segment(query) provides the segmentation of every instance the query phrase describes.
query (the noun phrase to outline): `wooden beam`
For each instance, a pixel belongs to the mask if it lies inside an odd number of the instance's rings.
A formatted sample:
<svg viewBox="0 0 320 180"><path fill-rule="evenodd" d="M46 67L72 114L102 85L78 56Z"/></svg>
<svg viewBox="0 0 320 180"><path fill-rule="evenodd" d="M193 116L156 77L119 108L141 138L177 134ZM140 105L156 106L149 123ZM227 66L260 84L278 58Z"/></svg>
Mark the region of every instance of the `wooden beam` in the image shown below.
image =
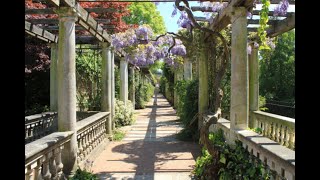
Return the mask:
<svg viewBox="0 0 320 180"><path fill-rule="evenodd" d="M94 30L96 34L92 34L95 36L97 34L103 38L104 40L105 41L111 43L111 36L104 30L103 29L93 18L86 10L81 7L79 3L78 2L75 6L75 8L79 15L79 24L81 25L86 29L88 30L92 29ZM83 26L84 23L86 24L88 26L85 26ZM90 28L86 27L89 26L89 27Z"/></svg>
<svg viewBox="0 0 320 180"><path fill-rule="evenodd" d="M99 42L96 37L92 36L76 36L76 44L98 44Z"/></svg>
<svg viewBox="0 0 320 180"><path fill-rule="evenodd" d="M57 19L28 19L26 20L33 24L59 24L59 20Z"/></svg>
<svg viewBox="0 0 320 180"><path fill-rule="evenodd" d="M78 0L78 2L175 2L175 0L149 0L151 1L147 0L148 1L144 0ZM220 0L204 0L201 2L220 2ZM271 4L277 4L281 1L279 0L270 0ZM295 0L289 0L290 5L295 3ZM231 0L222 0L222 2L228 2ZM192 1L197 1L197 2L200 0L187 0L191 2ZM39 1L41 0L37 0Z"/></svg>
<svg viewBox="0 0 320 180"><path fill-rule="evenodd" d="M209 7L193 6L191 8L192 11L198 11L207 12L211 12L217 14L216 12L212 12L212 9ZM252 13L252 15L259 15L260 11L261 10L253 10ZM295 12L287 12L287 14L285 15L279 15L279 17L285 17L289 16ZM269 11L268 16L273 16L274 11Z"/></svg>
<svg viewBox="0 0 320 180"><path fill-rule="evenodd" d="M259 19L248 19L248 23L247 21L248 25L251 24L259 24ZM269 19L267 23L268 25L272 25L278 21L280 20L274 20L270 19L272 20Z"/></svg>
<svg viewBox="0 0 320 180"><path fill-rule="evenodd" d="M259 19L248 19L248 25L251 24L259 24ZM204 17L195 17L195 20L198 21L208 22L210 20L208 20ZM273 19L269 20L267 24L269 25L273 25L276 21L281 21L279 20L271 20Z"/></svg>
<svg viewBox="0 0 320 180"><path fill-rule="evenodd" d="M25 9L25 14L56 14L52 8L48 8L46 9ZM92 13L90 12L99 13L107 13L116 12L117 10L113 8L84 8L87 12Z"/></svg>
<svg viewBox="0 0 320 180"><path fill-rule="evenodd" d="M55 31L59 30L59 26L43 26L45 27L41 27L45 30L50 30ZM101 27L104 29L113 29L116 27L113 25L105 25ZM85 28L82 26L77 26L76 25L75 30L87 30L87 28Z"/></svg>
<svg viewBox="0 0 320 180"><path fill-rule="evenodd" d="M46 39L50 41L50 42L54 42L57 43L58 41L58 36L54 35L47 31L42 29L31 23L27 21L25 21L25 31L35 34L35 35Z"/></svg>
<svg viewBox="0 0 320 180"><path fill-rule="evenodd" d="M33 24L57 24L55 25L59 24L59 20L57 19L26 19ZM110 20L108 19L95 19L98 23L102 23L105 24L110 23Z"/></svg>
<svg viewBox="0 0 320 180"><path fill-rule="evenodd" d="M295 28L295 14L292 14L292 15L281 21L276 22L273 27L269 28L267 31L267 36L270 37L274 37L291 30L291 29Z"/></svg>

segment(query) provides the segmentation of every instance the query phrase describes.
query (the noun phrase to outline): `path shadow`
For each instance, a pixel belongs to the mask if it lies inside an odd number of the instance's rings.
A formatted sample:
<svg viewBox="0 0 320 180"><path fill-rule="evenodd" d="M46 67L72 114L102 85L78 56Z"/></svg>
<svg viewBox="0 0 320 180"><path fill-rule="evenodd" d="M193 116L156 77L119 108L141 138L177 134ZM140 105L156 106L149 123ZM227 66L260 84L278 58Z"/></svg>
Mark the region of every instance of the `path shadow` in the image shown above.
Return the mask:
<svg viewBox="0 0 320 180"><path fill-rule="evenodd" d="M158 91L155 89L154 101L152 106L148 106L152 108L152 110L149 114L148 129L143 140L128 141L128 143L118 145L112 148L112 152L125 154L129 157L120 160L135 165L135 172L130 171L104 172L97 173L98 176L104 179L115 179L116 173L134 173L133 177L132 175L124 179L143 179L154 180L155 176L155 173L160 172L168 173L177 172L189 172L194 168L183 164L182 163L190 160L195 161L198 156L200 156L201 151L200 146L192 142L179 141L175 138L175 134L166 135L166 136L157 137L157 127L179 124L179 121L175 119L160 122L156 122L158 106L157 104L158 96ZM181 153L187 153L192 153L188 156ZM168 106L160 106L164 108ZM162 131L158 131L159 135ZM162 95L161 99L164 99Z"/></svg>

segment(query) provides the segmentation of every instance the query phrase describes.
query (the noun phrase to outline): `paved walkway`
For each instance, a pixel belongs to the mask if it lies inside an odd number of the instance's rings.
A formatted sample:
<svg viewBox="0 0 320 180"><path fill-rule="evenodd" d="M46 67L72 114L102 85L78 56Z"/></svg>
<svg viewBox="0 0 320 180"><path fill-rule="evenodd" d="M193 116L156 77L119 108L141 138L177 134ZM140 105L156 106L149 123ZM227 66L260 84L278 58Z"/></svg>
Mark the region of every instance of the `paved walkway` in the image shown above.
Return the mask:
<svg viewBox="0 0 320 180"><path fill-rule="evenodd" d="M93 165L91 170L101 178L99 179L123 179L130 180L135 179L160 180L184 180L191 179L191 172L195 164L195 159L200 155L200 149L197 143L179 141L175 138L175 134L180 131L182 127L179 122L174 109L169 104L162 94L156 94L148 104L145 109L135 111L138 113L136 122L128 132L123 140L119 142L111 142L102 153L98 156Z"/></svg>

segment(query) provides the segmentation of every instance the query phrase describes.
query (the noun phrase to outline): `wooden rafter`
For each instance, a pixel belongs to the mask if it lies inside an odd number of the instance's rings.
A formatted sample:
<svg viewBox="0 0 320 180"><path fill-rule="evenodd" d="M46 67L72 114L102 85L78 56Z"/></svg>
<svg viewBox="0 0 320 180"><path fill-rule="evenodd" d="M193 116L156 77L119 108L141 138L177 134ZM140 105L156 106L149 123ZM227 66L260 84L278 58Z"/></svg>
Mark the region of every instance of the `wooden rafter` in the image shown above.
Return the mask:
<svg viewBox="0 0 320 180"><path fill-rule="evenodd" d="M55 14L57 13L53 10L55 9L49 8L45 8L47 9L25 9L25 14ZM107 13L116 12L117 10L113 8L84 8L87 12L92 13L90 12L99 13Z"/></svg>
<svg viewBox="0 0 320 180"><path fill-rule="evenodd" d="M45 30L40 28L33 24L27 21L25 21L25 31L27 32L35 35L42 38L43 39L50 41L48 42L53 42L57 43L58 41L58 36L55 35Z"/></svg>
<svg viewBox="0 0 320 180"><path fill-rule="evenodd" d="M55 31L59 30L59 26L43 26L42 28L45 30L50 30ZM105 25L101 27L104 29L113 29L116 27L113 25ZM76 26L75 29L76 30L86 30L84 27L80 26Z"/></svg>

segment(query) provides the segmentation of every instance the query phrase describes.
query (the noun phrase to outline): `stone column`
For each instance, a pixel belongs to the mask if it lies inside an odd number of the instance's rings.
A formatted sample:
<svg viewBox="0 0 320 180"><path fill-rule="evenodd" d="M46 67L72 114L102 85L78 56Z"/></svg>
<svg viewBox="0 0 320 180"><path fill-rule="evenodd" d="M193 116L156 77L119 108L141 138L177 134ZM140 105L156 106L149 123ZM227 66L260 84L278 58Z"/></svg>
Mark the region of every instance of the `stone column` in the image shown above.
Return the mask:
<svg viewBox="0 0 320 180"><path fill-rule="evenodd" d="M184 80L192 80L192 63L189 58L186 57L184 63Z"/></svg>
<svg viewBox="0 0 320 180"><path fill-rule="evenodd" d="M201 57L197 58L198 62L199 78L199 85L198 104L198 111L200 115L206 111L208 110L209 102L208 83L208 52L207 47L204 41L204 33L202 33L201 36L200 40L201 44L200 56ZM199 116L198 123L198 128L200 129L203 123L203 119L202 116Z"/></svg>
<svg viewBox="0 0 320 180"><path fill-rule="evenodd" d="M111 112L111 88L112 84L111 79L111 49L112 48L108 47L108 44L104 42L103 44L102 42L102 90L101 107L101 111L107 112ZM112 134L112 127L111 114L110 114L107 120L106 124L106 128L107 134Z"/></svg>
<svg viewBox="0 0 320 180"><path fill-rule="evenodd" d="M57 93L57 72L56 74L57 68L58 50L58 44L56 43L51 43L51 55L50 60L51 58L50 69L50 111L57 112L58 106L57 102L58 104L57 98L58 100Z"/></svg>
<svg viewBox="0 0 320 180"><path fill-rule="evenodd" d="M126 105L128 98L128 62L122 59L120 61L120 100L124 102L125 106Z"/></svg>
<svg viewBox="0 0 320 180"><path fill-rule="evenodd" d="M113 119L115 114L115 78L114 61L114 49L115 48L111 47L111 111L112 127L113 131L115 128L115 124Z"/></svg>
<svg viewBox="0 0 320 180"><path fill-rule="evenodd" d="M129 99L132 103L133 105L133 109L135 109L135 74L134 67L130 67L130 74L132 82L131 83L131 90L130 94Z"/></svg>
<svg viewBox="0 0 320 180"><path fill-rule="evenodd" d="M69 143L65 144L62 154L63 172L67 177L71 177L75 173L77 166L77 146L76 119L76 87L75 54L75 23L77 20L77 14L72 8L66 7L62 7L57 10L57 12L59 15L59 28L58 57L57 68L58 100L58 130L61 132L68 131L72 131L74 132Z"/></svg>
<svg viewBox="0 0 320 180"><path fill-rule="evenodd" d="M242 130L248 128L248 100L249 102L248 93L248 73L247 36L247 21L246 16L247 10L243 7L234 8L234 14L231 18L232 25L231 60L231 104L230 109L231 130Z"/></svg>
<svg viewBox="0 0 320 180"><path fill-rule="evenodd" d="M250 128L254 128L254 123L253 116L251 116L252 112L255 111L259 110L259 67L258 52L258 48L253 45L250 46L252 46L251 54L250 54L248 60L249 58L249 111L250 109L249 118L249 124Z"/></svg>

